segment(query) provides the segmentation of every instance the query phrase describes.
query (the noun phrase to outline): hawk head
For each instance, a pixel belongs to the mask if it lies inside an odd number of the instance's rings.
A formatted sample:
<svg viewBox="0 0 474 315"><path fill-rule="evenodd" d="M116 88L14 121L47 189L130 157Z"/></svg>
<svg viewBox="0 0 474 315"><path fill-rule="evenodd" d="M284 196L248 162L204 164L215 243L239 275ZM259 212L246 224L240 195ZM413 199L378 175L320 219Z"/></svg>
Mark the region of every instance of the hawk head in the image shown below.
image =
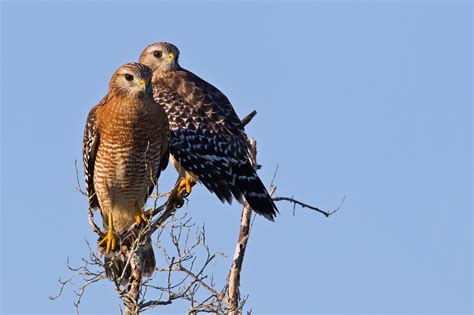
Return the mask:
<svg viewBox="0 0 474 315"><path fill-rule="evenodd" d="M179 57L179 51L177 47L172 44L164 42L160 42L149 45L143 51L140 56L139 62L144 64L151 68L154 71L164 71L162 72L173 71L179 69L178 59Z"/></svg>
<svg viewBox="0 0 474 315"><path fill-rule="evenodd" d="M110 81L109 86L110 91L120 94L136 95L142 99L146 93L152 93L151 80L152 76L152 72L150 68L145 65L138 63L128 63L121 66L113 75Z"/></svg>

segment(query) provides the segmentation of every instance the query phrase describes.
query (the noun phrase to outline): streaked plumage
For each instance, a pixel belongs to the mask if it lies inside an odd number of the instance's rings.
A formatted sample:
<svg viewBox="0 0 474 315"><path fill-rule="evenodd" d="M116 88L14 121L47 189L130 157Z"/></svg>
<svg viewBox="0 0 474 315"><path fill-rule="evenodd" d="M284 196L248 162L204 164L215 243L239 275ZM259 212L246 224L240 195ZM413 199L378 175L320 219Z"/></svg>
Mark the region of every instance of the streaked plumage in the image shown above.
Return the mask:
<svg viewBox="0 0 474 315"><path fill-rule="evenodd" d="M168 151L169 129L167 118L163 108L153 100L151 83L152 71L147 67L138 63L132 63L121 66L114 74L109 84L109 92L89 113L84 134L83 155L86 184L90 208L100 208L103 219L105 229L109 230L109 214L112 214L113 232L117 238L136 221L136 215L141 214L148 196L156 184L161 171L166 167L169 155ZM155 266L155 261L151 243L147 243L141 252L145 274L150 276Z"/></svg>
<svg viewBox="0 0 474 315"><path fill-rule="evenodd" d="M174 164L183 177L183 170L189 176L200 181L222 201L231 202L233 197L242 202L244 197L253 209L272 221L277 212L277 208L257 174L249 158L247 139L243 125L226 96L216 88L191 72L180 67L178 63L179 51L174 45L167 43L156 43L145 48L140 57L140 62L150 67L153 71L153 81L154 97L158 104L163 106L168 116L171 131L170 138L170 151Z"/></svg>

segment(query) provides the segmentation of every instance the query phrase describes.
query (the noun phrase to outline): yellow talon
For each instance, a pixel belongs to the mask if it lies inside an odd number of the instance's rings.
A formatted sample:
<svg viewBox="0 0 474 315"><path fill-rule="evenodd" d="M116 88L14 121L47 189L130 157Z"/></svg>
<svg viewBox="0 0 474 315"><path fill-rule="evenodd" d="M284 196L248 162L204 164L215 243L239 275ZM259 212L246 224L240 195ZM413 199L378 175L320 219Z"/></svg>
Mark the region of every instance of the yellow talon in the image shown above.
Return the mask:
<svg viewBox="0 0 474 315"><path fill-rule="evenodd" d="M141 224L143 221L142 215L141 213L137 213L134 215L135 219L135 220L137 224Z"/></svg>
<svg viewBox="0 0 474 315"><path fill-rule="evenodd" d="M184 189L185 189L187 194L190 194L192 189L192 187L194 184L194 182L191 177L187 176L186 176L179 182L177 191L180 192Z"/></svg>
<svg viewBox="0 0 474 315"><path fill-rule="evenodd" d="M106 235L98 244L98 246L102 246L106 245L106 253L107 255L110 251L111 249L112 251L115 249L116 245L116 240L112 230L109 229Z"/></svg>
<svg viewBox="0 0 474 315"><path fill-rule="evenodd" d="M107 254L111 251L109 250L114 250L116 246L116 239L113 232L113 223L112 216L111 212L109 212L108 219L109 223L108 227L108 231L106 235L103 239L99 241L98 246L102 246L106 245L106 254Z"/></svg>
<svg viewBox="0 0 474 315"><path fill-rule="evenodd" d="M153 210L149 210L144 212L144 214L141 210L137 212L136 212L134 216L137 224L141 224L143 222L149 222L150 219L153 212Z"/></svg>

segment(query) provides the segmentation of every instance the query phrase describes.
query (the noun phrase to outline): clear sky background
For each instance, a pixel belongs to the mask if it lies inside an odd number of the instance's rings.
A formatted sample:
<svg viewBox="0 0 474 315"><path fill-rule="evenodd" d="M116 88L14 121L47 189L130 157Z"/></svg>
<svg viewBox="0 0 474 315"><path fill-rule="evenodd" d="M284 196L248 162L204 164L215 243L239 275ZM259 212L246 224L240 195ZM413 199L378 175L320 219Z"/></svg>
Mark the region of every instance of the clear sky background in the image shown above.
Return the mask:
<svg viewBox="0 0 474 315"><path fill-rule="evenodd" d="M278 163L278 195L292 196L325 209L337 207L345 194L347 199L341 211L329 219L310 211L297 209L295 217L289 204L279 204L280 215L274 224L258 216L250 242L242 276L242 293L250 295L247 306L257 313L472 313L472 41L472 1L314 1L253 2L65 1L2 1L1 198L1 313L73 313L73 290L68 287L60 300L51 303L47 297L57 292L57 278L67 276L66 257L76 266L88 251L84 240L97 240L87 224L86 199L76 191L74 161L81 159L82 136L87 112L105 95L110 76L121 64L137 60L144 46L157 41L171 41L181 49L181 64L220 88L229 97L241 118L255 108L259 113L248 128L248 134L258 139L261 178L268 184ZM205 223L210 247L232 255L239 227L240 205L223 205L200 184L194 189L188 208L198 225ZM103 283L88 291L81 304L83 313L116 313L119 305L109 284ZM171 166L161 177L163 191L175 180L176 172ZM231 260L220 258L215 271L223 276ZM172 306L166 312L184 313L180 306Z"/></svg>

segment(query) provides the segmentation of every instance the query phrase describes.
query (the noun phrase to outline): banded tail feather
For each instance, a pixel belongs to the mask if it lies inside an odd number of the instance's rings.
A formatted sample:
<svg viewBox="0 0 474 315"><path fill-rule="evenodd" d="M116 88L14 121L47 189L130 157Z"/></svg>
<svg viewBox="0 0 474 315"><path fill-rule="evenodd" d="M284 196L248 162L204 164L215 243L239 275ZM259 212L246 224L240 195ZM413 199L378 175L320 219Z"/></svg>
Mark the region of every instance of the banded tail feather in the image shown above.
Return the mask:
<svg viewBox="0 0 474 315"><path fill-rule="evenodd" d="M236 171L236 183L239 189L250 206L255 212L263 216L273 222L278 210L268 191L251 164L247 162L247 163L239 165L238 169Z"/></svg>

